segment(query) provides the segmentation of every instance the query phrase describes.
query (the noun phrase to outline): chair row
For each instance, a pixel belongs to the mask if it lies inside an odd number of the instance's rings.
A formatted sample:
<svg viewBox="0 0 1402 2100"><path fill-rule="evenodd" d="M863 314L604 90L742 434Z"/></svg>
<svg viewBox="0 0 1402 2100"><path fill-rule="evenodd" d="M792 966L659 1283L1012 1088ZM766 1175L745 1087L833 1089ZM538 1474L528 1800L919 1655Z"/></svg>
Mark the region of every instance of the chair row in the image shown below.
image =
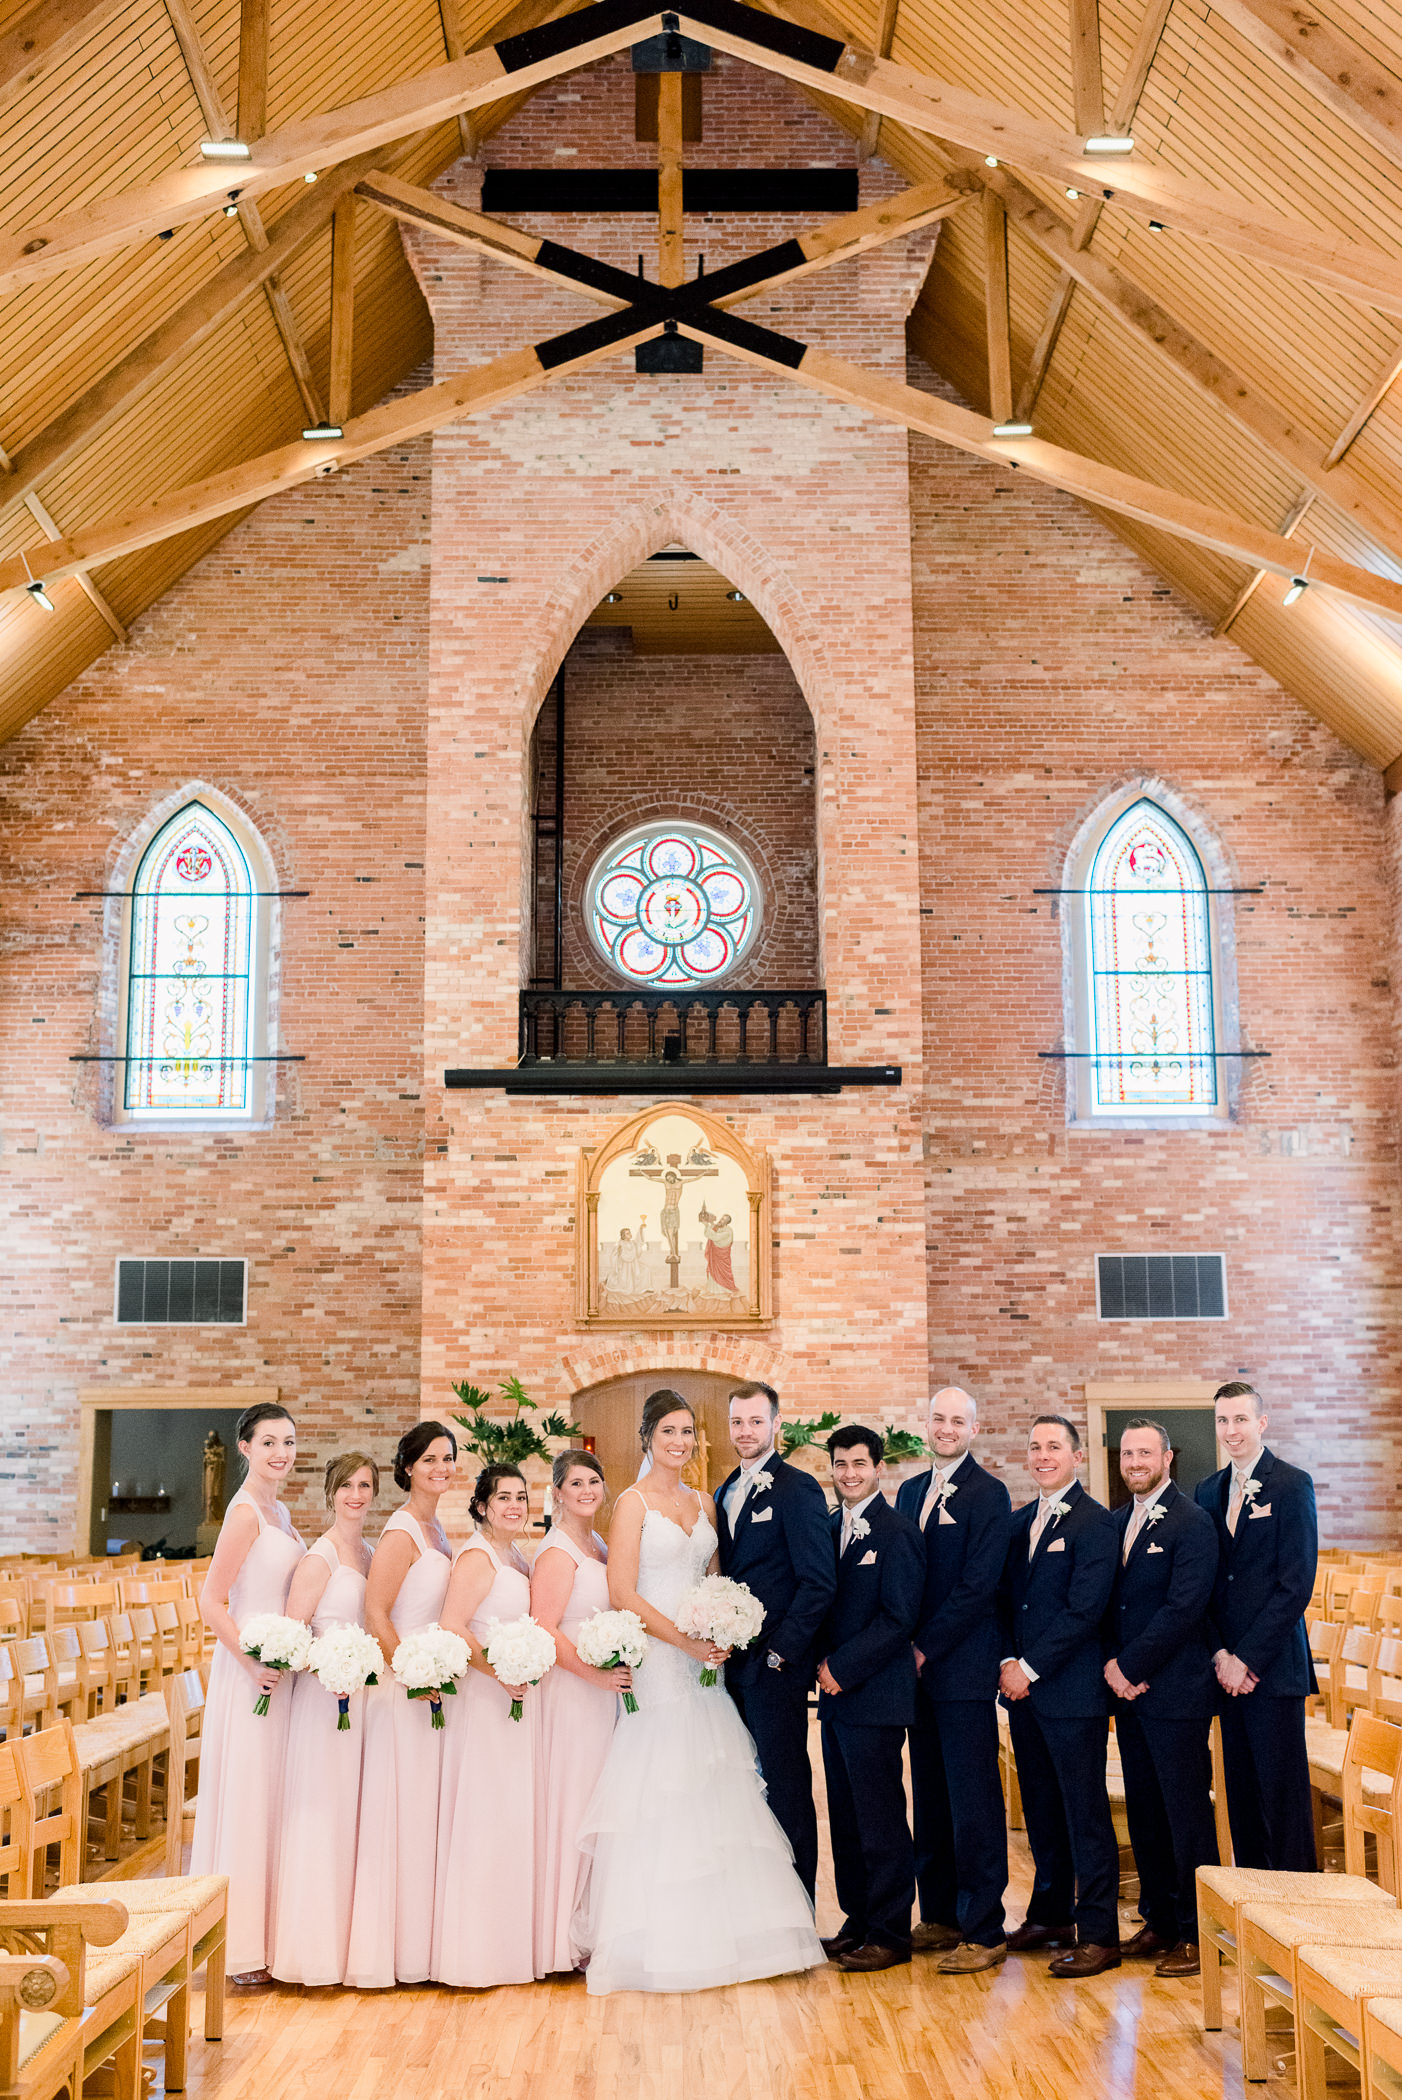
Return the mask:
<svg viewBox="0 0 1402 2100"><path fill-rule="evenodd" d="M10 1891L0 1905L0 2091L14 2100L57 2100L60 2094L77 2094L100 2067L107 2067L112 2100L142 2100L142 2042L155 2040L163 2049L165 2091L183 2090L186 2078L191 1982L202 1967L205 1972L205 2037L213 2042L222 2036L228 1884L225 1876L106 1882L84 1886L77 1880L85 1845L79 1749L74 1728L67 1724L0 1746L0 1879ZM30 1892L44 1886L50 1855L56 1854L57 1887L51 1897ZM200 1685L195 1677L184 1692L197 1699Z"/></svg>
<svg viewBox="0 0 1402 2100"><path fill-rule="evenodd" d="M61 1625L76 1623L138 1606L198 1598L208 1563L191 1563L154 1572L150 1563L139 1572L112 1578L109 1573L0 1578L0 1640L45 1633Z"/></svg>
<svg viewBox="0 0 1402 2100"><path fill-rule="evenodd" d="M104 1618L59 1627L46 1636L34 1636L0 1645L0 1731L7 1737L30 1726L50 1726L61 1714L80 1722L138 1698L175 1672L199 1667L205 1658L205 1630L193 1599L183 1599L154 1607L142 1606Z"/></svg>

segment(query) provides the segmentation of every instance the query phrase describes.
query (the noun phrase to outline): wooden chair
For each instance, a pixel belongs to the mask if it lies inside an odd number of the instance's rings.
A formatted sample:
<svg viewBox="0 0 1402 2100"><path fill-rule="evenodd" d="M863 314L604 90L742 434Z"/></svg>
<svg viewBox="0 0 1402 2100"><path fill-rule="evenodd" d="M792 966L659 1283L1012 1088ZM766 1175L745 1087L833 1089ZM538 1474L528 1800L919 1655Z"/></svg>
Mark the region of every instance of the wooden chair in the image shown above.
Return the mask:
<svg viewBox="0 0 1402 2100"><path fill-rule="evenodd" d="M1271 2067L1265 2014L1272 2006L1285 2011L1295 2027L1295 2049L1300 2050L1297 1957L1301 1948L1390 1949L1402 1965L1402 1916L1394 1908L1370 1910L1302 1898L1284 1902L1247 1903L1240 1908L1241 1933L1238 1952L1243 2078L1250 2083L1267 2079Z"/></svg>
<svg viewBox="0 0 1402 2100"><path fill-rule="evenodd" d="M24 1699L23 1678L15 1668L10 1647L0 1644L0 1738L8 1741L23 1733L23 1703Z"/></svg>
<svg viewBox="0 0 1402 2100"><path fill-rule="evenodd" d="M1402 1845L1402 1729L1368 1712L1357 1712L1350 1729L1342 1779L1345 1872L1349 1874L1366 1874L1366 1836L1375 1838L1379 1883L1396 1899L1402 1886L1398 1870L1399 1849Z"/></svg>
<svg viewBox="0 0 1402 2100"><path fill-rule="evenodd" d="M1362 2100L1402 2100L1402 1997L1368 1999L1364 2007L1362 2042Z"/></svg>
<svg viewBox="0 0 1402 2100"><path fill-rule="evenodd" d="M84 1719L86 1685L82 1664L82 1651L77 1629L70 1624L54 1628L45 1638L55 1671L54 1705L57 1713L71 1719Z"/></svg>
<svg viewBox="0 0 1402 2100"><path fill-rule="evenodd" d="M107 1623L102 1618L80 1623L76 1629L80 1646L85 1699L85 1709L80 1718L87 1720L112 1711L117 1703L113 1655Z"/></svg>
<svg viewBox="0 0 1402 2100"><path fill-rule="evenodd" d="M1199 1867L1196 1877L1203 2025L1208 2031L1222 2028L1222 1969L1238 1961L1244 1908L1250 1903L1333 1903L1349 1908L1363 1903L1388 1916L1397 1911L1387 1892L1368 1880L1340 1874L1294 1873L1220 1865Z"/></svg>
<svg viewBox="0 0 1402 2100"><path fill-rule="evenodd" d="M197 1600L187 1595L177 1604L181 1629L180 1648L180 1665L181 1670L196 1669L204 1656L206 1645L206 1631Z"/></svg>
<svg viewBox="0 0 1402 2100"><path fill-rule="evenodd" d="M57 1714L58 1690L58 1671L43 1637L35 1636L11 1644L9 1652L12 1664L22 1683L22 1726L32 1723L37 1729L52 1726Z"/></svg>
<svg viewBox="0 0 1402 2100"><path fill-rule="evenodd" d="M183 1631L179 1611L179 1604L189 1601L183 1598L175 1600L162 1600L153 1606L156 1620L156 1632L160 1652L162 1677L167 1678L183 1666L182 1659Z"/></svg>
<svg viewBox="0 0 1402 2100"><path fill-rule="evenodd" d="M135 1606L155 1606L162 1603L175 1603L185 1594L184 1582L136 1577L125 1577L117 1583L119 1608L130 1612Z"/></svg>
<svg viewBox="0 0 1402 2100"><path fill-rule="evenodd" d="M129 1616L121 1612L113 1614L107 1622L114 1693L118 1704L134 1701L140 1696L140 1654Z"/></svg>
<svg viewBox="0 0 1402 2100"><path fill-rule="evenodd" d="M115 1901L82 1905L6 1901L0 1904L0 1942L39 1943L37 1951L3 1956L5 1991L0 2008L0 2074L7 2078L0 2091L19 2100L48 2100L65 2090L79 2096L101 2066L111 2064L114 2100L138 2100L141 2086L141 1957L134 1950L119 1954L114 1948L126 1925L126 1911ZM88 1944L110 1951L88 1957Z"/></svg>
<svg viewBox="0 0 1402 2100"><path fill-rule="evenodd" d="M1402 1988L1402 1949L1353 1949L1307 1944L1296 1951L1296 1996L1297 2082L1299 2100L1326 2100L1327 2053L1331 2051L1362 2073L1362 2036L1369 1998L1395 1996Z"/></svg>
<svg viewBox="0 0 1402 2100"><path fill-rule="evenodd" d="M1332 1688L1334 1669L1345 1630L1340 1622L1320 1617L1308 1629L1309 1645L1320 1689L1305 1702L1307 1719L1317 1715L1329 1726L1337 1725L1332 1708Z"/></svg>
<svg viewBox="0 0 1402 2100"><path fill-rule="evenodd" d="M136 1654L136 1667L140 1693L145 1693L158 1685L163 1674L161 1647L156 1627L154 1612L148 1604L123 1608L129 1621Z"/></svg>
<svg viewBox="0 0 1402 2100"><path fill-rule="evenodd" d="M8 1642L25 1636L28 1632L26 1601L9 1591L0 1590L0 1641Z"/></svg>
<svg viewBox="0 0 1402 2100"><path fill-rule="evenodd" d="M193 1837L205 1696L205 1690L197 1670L180 1671L166 1682L165 1693L168 1716L168 1745L166 1805L166 1868L168 1876L179 1877L182 1871L185 1844Z"/></svg>

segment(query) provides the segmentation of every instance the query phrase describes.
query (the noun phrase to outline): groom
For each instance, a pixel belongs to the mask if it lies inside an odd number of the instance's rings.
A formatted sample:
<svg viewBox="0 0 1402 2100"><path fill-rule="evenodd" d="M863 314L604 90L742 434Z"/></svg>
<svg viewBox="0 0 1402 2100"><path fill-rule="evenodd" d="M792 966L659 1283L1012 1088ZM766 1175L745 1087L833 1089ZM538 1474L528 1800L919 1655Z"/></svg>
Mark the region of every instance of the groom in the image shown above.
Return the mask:
<svg viewBox="0 0 1402 2100"><path fill-rule="evenodd" d="M817 1637L835 1591L836 1577L826 1499L818 1482L776 1454L780 1400L771 1385L752 1380L735 1386L729 1398L729 1429L739 1464L716 1494L721 1573L746 1584L764 1606L765 1622L757 1641L726 1663L726 1685L754 1741L771 1808L793 1847L796 1869L811 1899L815 1890L818 1856L817 1822L807 1740L807 1701L815 1677Z"/></svg>

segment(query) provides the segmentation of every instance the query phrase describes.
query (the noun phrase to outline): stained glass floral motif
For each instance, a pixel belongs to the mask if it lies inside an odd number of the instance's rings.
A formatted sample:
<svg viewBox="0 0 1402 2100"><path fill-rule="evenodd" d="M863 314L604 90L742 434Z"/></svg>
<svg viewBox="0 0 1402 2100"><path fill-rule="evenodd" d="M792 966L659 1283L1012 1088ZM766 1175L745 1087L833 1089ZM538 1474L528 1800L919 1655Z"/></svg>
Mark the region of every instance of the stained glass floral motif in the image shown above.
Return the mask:
<svg viewBox="0 0 1402 2100"><path fill-rule="evenodd" d="M1087 894L1094 1063L1092 1096L1098 1112L1210 1112L1217 1097L1209 898L1200 859L1185 832L1159 807L1145 798L1132 806L1111 825L1094 859Z"/></svg>
<svg viewBox="0 0 1402 2100"><path fill-rule="evenodd" d="M250 1093L250 995L254 930L253 887L248 862L234 834L205 806L195 801L177 813L150 842L136 872L131 903L124 1106L129 1113L247 1113Z"/></svg>
<svg viewBox="0 0 1402 2100"><path fill-rule="evenodd" d="M644 984L665 987L712 982L734 967L751 943L757 926L757 884L753 872L733 846L717 834L692 827L653 827L615 843L596 866L588 888L588 918L596 944L622 974Z"/></svg>

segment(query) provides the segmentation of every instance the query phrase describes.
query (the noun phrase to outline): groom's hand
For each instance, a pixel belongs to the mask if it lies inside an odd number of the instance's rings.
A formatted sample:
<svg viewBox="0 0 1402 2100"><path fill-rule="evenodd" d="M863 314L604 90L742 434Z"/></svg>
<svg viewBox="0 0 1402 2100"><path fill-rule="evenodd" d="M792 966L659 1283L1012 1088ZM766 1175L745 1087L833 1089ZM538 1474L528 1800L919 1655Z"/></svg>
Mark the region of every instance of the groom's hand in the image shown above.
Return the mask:
<svg viewBox="0 0 1402 2100"><path fill-rule="evenodd" d="M825 1693L835 1696L841 1693L841 1687L833 1676L826 1659L820 1665L817 1673L819 1686Z"/></svg>
<svg viewBox="0 0 1402 2100"><path fill-rule="evenodd" d="M1016 1660L1009 1660L1002 1665L1000 1675L1000 1692L1005 1700L1016 1701L1028 1696L1032 1683Z"/></svg>

